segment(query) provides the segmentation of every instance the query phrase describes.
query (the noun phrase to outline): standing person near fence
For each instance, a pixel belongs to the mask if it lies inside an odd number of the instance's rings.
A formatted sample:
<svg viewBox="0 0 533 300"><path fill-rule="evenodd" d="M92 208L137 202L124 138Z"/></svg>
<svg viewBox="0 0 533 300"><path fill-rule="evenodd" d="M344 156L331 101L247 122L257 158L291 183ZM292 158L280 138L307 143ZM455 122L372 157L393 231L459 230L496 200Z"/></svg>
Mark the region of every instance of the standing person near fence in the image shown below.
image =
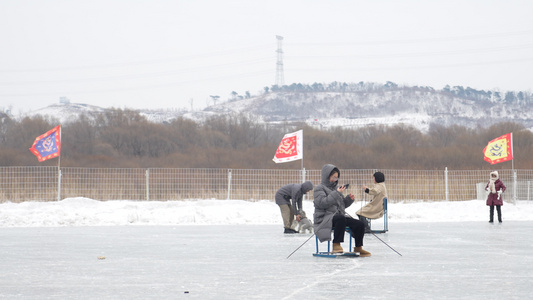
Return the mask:
<svg viewBox="0 0 533 300"><path fill-rule="evenodd" d="M384 199L388 197L387 190L385 183L385 175L381 172L375 172L372 177L373 177L374 185L370 188L365 185L361 185L364 192L372 196L372 198L369 203L368 203L359 210L356 213L358 217L365 225L365 232L370 233L371 231L368 219L378 219L384 215Z"/></svg>
<svg viewBox="0 0 533 300"><path fill-rule="evenodd" d="M359 252L361 257L370 256L371 253L362 249L365 230L363 222L355 219L346 214L345 209L353 203L355 198L354 194L349 194L344 197L343 192L348 188L344 185L338 187L338 181L340 177L340 171L335 165L327 164L323 166L321 173L321 183L316 186L314 190L314 205L315 209L314 218L314 227L315 233L320 242L331 240L331 232L334 227L333 238L333 253L341 253L344 251L340 244L344 241L345 230L348 226L352 232L355 242L354 252Z"/></svg>
<svg viewBox="0 0 533 300"><path fill-rule="evenodd" d="M284 234L298 233L292 227L294 220L294 215L299 222L303 209L302 203L303 195L305 194L313 189L313 185L311 181L307 181L301 184L289 184L282 187L276 192L275 197L276 204L280 207L282 217L284 226Z"/></svg>
<svg viewBox="0 0 533 300"><path fill-rule="evenodd" d="M489 220L490 223L493 223L494 217L494 207L496 206L498 216L498 220L500 224L502 221L501 206L503 205L503 200L502 193L506 191L506 187L499 177L498 171L494 171L490 173L490 178L487 184L486 189L489 193L487 197L486 205L490 206L489 215L490 219Z"/></svg>

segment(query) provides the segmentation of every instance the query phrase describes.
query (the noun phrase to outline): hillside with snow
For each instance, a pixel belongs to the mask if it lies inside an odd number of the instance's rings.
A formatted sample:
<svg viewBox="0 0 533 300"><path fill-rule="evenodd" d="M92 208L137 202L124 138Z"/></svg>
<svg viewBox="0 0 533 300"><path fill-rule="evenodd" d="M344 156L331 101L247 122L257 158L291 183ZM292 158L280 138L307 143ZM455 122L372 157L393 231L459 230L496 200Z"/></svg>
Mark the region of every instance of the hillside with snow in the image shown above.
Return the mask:
<svg viewBox="0 0 533 300"><path fill-rule="evenodd" d="M470 128L485 127L501 122L514 122L522 124L527 128L533 129L533 97L531 93L519 92L478 91L468 88L457 87L438 90L428 87L414 87L400 86L389 82L383 85L370 83L317 85L309 86L296 85L277 88L257 96L246 98L238 97L206 108L200 111L189 111L181 109L152 109L138 110L149 122L164 123L182 117L200 122L212 116L243 114L261 122L269 123L296 122L304 122L311 126L322 128L328 128L337 126L355 128L373 125L385 125L389 126L402 124L414 127L422 131L427 131L432 123L445 126L458 125ZM64 124L78 119L82 115L92 118L110 108L102 108L85 104L62 103L53 105L30 112L29 116L40 115L57 118Z"/></svg>

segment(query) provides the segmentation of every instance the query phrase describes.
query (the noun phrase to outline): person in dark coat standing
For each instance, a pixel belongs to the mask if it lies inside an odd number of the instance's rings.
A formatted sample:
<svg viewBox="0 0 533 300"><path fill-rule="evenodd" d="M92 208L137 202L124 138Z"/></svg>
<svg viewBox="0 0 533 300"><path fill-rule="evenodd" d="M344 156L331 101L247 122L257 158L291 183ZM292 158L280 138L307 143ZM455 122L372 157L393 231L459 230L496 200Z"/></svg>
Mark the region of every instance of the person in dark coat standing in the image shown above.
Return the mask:
<svg viewBox="0 0 533 300"><path fill-rule="evenodd" d="M280 208L284 226L284 233L289 234L293 233L297 233L297 231L291 228L294 221L294 217L296 214L296 218L299 222L303 209L302 203L303 195L305 194L313 189L313 185L311 181L307 181L301 184L289 184L282 187L276 192L275 197L275 202Z"/></svg>
<svg viewBox="0 0 533 300"><path fill-rule="evenodd" d="M359 252L362 257L371 255L371 253L362 249L365 230L363 222L355 219L345 213L345 209L351 205L354 201L355 196L352 194L345 196L343 194L347 187L343 186L338 186L338 181L340 177L340 171L335 165L327 164L323 166L321 173L321 183L316 186L314 190L314 205L315 209L314 218L314 230L317 237L321 242L331 240L331 232L334 227L333 238L333 253L341 253L344 251L340 244L344 242L345 228L348 227L351 229L355 242L354 252Z"/></svg>
<svg viewBox="0 0 533 300"><path fill-rule="evenodd" d="M493 223L494 211L494 207L496 207L499 222L502 223L501 207L503 204L503 200L502 193L506 191L506 187L499 177L498 171L494 171L490 173L490 179L487 184L486 189L489 193L487 198L486 205L491 207L489 213L490 218L488 222Z"/></svg>

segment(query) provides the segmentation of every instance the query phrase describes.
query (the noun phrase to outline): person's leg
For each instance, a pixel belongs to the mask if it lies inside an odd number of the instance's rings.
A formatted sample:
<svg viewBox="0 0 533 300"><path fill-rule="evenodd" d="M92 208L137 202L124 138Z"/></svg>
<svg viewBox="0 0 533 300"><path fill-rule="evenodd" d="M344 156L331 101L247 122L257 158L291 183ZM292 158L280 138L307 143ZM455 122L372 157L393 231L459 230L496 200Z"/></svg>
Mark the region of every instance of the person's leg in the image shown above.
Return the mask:
<svg viewBox="0 0 533 300"><path fill-rule="evenodd" d="M363 246L363 240L365 232L365 226L363 221L354 219L352 218L346 218L346 225L351 229L353 237L355 241L355 247L359 247Z"/></svg>
<svg viewBox="0 0 533 300"><path fill-rule="evenodd" d="M496 206L498 217L499 224L500 223L502 223L501 207L500 205L499 205Z"/></svg>
<svg viewBox="0 0 533 300"><path fill-rule="evenodd" d="M294 210L292 205L288 205L289 209L289 228L293 229L294 217Z"/></svg>
<svg viewBox="0 0 533 300"><path fill-rule="evenodd" d="M371 253L367 251L362 248L363 244L363 240L365 231L365 227L363 222L362 221L350 218L349 219L348 217L346 222L348 226L351 230L355 241L355 246L353 250L355 252L359 252L360 257L366 257L371 256Z"/></svg>
<svg viewBox="0 0 533 300"><path fill-rule="evenodd" d="M491 223L493 222L494 212L494 205L490 205L489 218L490 216L489 222Z"/></svg>
<svg viewBox="0 0 533 300"><path fill-rule="evenodd" d="M284 228L286 229L290 229L291 224L290 221L291 210L289 206L290 205L279 205L283 221Z"/></svg>
<svg viewBox="0 0 533 300"><path fill-rule="evenodd" d="M343 249L340 243L344 242L344 236L346 224L346 220L347 218L343 215L334 215L332 219L332 225L334 228L334 234L332 252L335 253L342 253Z"/></svg>
<svg viewBox="0 0 533 300"><path fill-rule="evenodd" d="M335 214L332 220L334 229L334 234L333 243L340 243L344 242L344 236L347 218L345 216L337 214L336 216Z"/></svg>
<svg viewBox="0 0 533 300"><path fill-rule="evenodd" d="M363 222L365 228L365 232L370 233L371 231L369 221L367 218L360 215L357 215L359 219L359 220Z"/></svg>

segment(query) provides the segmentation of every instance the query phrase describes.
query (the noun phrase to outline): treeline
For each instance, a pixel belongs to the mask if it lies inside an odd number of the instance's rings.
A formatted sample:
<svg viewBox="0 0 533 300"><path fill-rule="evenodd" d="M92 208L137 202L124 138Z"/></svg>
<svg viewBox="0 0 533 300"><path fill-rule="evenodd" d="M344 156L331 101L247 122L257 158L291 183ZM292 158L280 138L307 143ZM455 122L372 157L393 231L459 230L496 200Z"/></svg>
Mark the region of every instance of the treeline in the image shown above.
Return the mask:
<svg viewBox="0 0 533 300"><path fill-rule="evenodd" d="M150 123L136 111L113 109L92 118L82 116L75 122L62 125L61 167L176 168L299 169L302 161L276 164L271 160L284 134L303 129L304 167L308 169L320 169L324 163L332 163L347 169L414 169L428 170L449 168L454 169L478 169L511 168L511 161L494 166L484 161L482 151L489 141L506 133L513 132L515 164L516 169L533 169L533 133L519 124L511 122L500 123L487 128L472 129L460 126L443 127L437 124L432 124L426 134L412 127L399 125L393 127L373 126L357 129L337 128L322 130L302 124L286 124L275 125L260 123L243 115L237 116L217 116L200 123L182 118L163 124ZM37 117L14 120L5 115L0 117L0 166L10 166L57 165L57 158L40 163L29 150L36 137L58 125L58 121Z"/></svg>
<svg viewBox="0 0 533 300"><path fill-rule="evenodd" d="M294 83L290 85L266 87L264 89L265 93L271 92L336 92L343 93L388 91L401 89L416 92L435 92L434 88L426 86L400 86L393 82L388 81L384 84L378 83L368 82L348 83L344 82L318 83L308 84ZM457 86L450 87L448 84L440 91L453 96L476 101L484 101L499 102L509 104L530 104L533 100L533 93L521 91L508 91L504 93L497 91L493 91L477 90L469 87ZM233 100L238 99L232 96ZM243 97L237 97L240 99Z"/></svg>

